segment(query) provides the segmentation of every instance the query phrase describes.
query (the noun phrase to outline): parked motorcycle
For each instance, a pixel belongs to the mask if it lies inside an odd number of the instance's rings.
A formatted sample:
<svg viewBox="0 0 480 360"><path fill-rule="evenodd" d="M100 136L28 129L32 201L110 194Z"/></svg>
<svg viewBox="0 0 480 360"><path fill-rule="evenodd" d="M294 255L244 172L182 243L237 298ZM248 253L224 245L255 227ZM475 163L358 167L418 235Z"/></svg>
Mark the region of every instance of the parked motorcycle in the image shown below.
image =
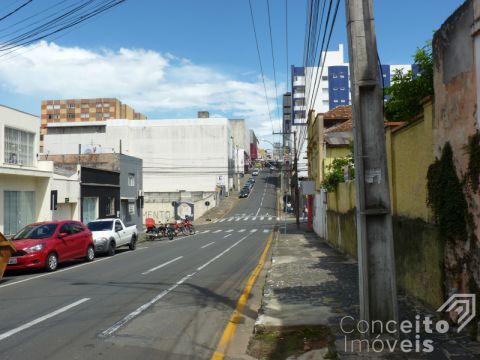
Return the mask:
<svg viewBox="0 0 480 360"><path fill-rule="evenodd" d="M145 221L147 240L152 240L157 239L163 237L168 237L169 240L172 240L174 236L174 232L171 228L171 227L166 225L160 224L156 224L154 219L152 218L146 218Z"/></svg>

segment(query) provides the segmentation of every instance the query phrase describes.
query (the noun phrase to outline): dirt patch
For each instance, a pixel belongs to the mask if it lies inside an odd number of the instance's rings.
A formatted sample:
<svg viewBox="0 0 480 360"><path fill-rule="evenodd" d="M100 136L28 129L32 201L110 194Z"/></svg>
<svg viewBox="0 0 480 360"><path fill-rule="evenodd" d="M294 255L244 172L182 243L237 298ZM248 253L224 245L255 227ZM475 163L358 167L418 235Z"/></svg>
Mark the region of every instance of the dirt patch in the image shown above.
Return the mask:
<svg viewBox="0 0 480 360"><path fill-rule="evenodd" d="M327 347L332 338L330 329L325 326L317 325L319 326L303 326L283 328L271 330L266 330L260 333L257 333L252 336L249 342L247 354L257 359L279 359L285 359L290 356L303 354L308 351Z"/></svg>

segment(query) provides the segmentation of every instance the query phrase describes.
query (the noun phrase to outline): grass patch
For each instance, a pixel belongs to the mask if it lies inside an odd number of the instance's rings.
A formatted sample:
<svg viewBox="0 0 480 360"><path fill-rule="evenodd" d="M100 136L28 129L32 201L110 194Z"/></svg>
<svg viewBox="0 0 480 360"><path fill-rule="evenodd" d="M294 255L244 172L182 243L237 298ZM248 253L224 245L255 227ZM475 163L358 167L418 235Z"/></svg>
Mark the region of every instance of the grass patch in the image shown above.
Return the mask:
<svg viewBox="0 0 480 360"><path fill-rule="evenodd" d="M248 355L258 359L266 360L273 359L285 359L290 356L295 355L300 355L310 350L323 348L328 346L331 333L328 327L319 325L315 326L303 326L283 328L271 330L265 330L264 332L255 334L251 337L248 347Z"/></svg>

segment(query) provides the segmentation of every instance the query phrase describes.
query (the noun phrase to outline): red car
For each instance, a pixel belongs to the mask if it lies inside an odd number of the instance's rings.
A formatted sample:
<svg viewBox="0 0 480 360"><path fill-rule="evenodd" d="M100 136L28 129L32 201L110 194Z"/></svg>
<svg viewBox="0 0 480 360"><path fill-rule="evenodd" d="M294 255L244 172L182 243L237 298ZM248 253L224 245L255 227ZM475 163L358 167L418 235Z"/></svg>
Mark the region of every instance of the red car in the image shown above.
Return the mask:
<svg viewBox="0 0 480 360"><path fill-rule="evenodd" d="M17 250L9 260L7 269L45 268L48 271L55 271L60 262L83 258L87 261L93 261L95 254L94 249L94 245L91 231L80 222L76 221L55 221L51 222L36 223L28 225L16 234L12 239L14 245Z"/></svg>

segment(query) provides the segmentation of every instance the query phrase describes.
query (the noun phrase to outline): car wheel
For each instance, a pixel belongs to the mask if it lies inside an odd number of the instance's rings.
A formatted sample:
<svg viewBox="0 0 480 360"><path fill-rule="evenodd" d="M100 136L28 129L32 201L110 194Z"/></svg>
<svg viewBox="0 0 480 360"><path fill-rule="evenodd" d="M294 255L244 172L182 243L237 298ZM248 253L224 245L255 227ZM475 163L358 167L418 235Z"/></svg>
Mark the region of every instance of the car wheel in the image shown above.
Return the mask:
<svg viewBox="0 0 480 360"><path fill-rule="evenodd" d="M88 245L86 256L86 261L89 262L93 261L95 257L95 252L94 247L90 245L89 247Z"/></svg>
<svg viewBox="0 0 480 360"><path fill-rule="evenodd" d="M132 236L132 237L131 241L129 245L129 249L133 251L134 250L136 249L137 240L135 236Z"/></svg>
<svg viewBox="0 0 480 360"><path fill-rule="evenodd" d="M108 256L112 256L115 255L115 248L116 248L114 240L113 242L112 240L109 244L108 251L107 249L107 254Z"/></svg>
<svg viewBox="0 0 480 360"><path fill-rule="evenodd" d="M47 257L45 267L47 271L52 272L56 270L58 266L58 258L56 254L54 253L49 253Z"/></svg>

